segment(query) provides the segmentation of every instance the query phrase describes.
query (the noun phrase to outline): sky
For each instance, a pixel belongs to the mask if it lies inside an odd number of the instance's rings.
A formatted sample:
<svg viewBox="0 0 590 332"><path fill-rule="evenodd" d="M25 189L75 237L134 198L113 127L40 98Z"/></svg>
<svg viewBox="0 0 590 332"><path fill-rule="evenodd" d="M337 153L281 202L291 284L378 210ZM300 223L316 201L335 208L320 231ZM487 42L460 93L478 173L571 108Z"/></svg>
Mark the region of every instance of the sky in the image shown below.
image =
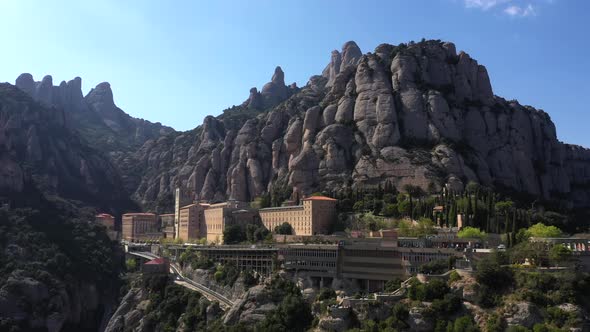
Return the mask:
<svg viewBox="0 0 590 332"><path fill-rule="evenodd" d="M92 1L0 0L0 82L13 82L20 73L29 72L39 81L47 74L53 75L54 85L81 76L84 94L101 82L108 81L111 85L117 105L132 116L167 125L179 130L188 130L200 125L205 115L219 115L225 108L240 104L247 98L250 87L260 88L271 79L275 66L280 65L285 73L285 82L304 86L312 75L320 74L329 61L331 50L339 49L346 41L354 40L365 54L381 43L397 44L423 38L450 41L487 67L494 94L545 110L556 124L559 140L590 147L588 100L590 96L590 46L588 35L590 31L590 0L462 0L352 1L344 0L250 1L204 1L98 0Z"/></svg>

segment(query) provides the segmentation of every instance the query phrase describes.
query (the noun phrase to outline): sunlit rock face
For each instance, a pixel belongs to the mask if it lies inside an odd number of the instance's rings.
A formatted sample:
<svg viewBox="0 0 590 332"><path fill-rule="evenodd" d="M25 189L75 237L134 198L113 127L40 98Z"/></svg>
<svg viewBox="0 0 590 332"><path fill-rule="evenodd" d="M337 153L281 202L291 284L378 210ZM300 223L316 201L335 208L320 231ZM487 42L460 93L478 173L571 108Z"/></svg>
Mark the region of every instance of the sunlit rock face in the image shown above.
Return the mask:
<svg viewBox="0 0 590 332"><path fill-rule="evenodd" d="M134 156L147 170L135 192L135 198L144 203L170 194L175 184L186 186L199 198L213 200L229 198L247 200L277 188L293 188L303 194L321 190L336 191L346 187L375 186L389 181L399 188L406 184L418 185L425 189L446 187L460 192L468 181L504 187L546 198L575 194L577 204L588 202L588 192L583 188L590 175L588 150L558 142L552 121L545 112L494 96L487 69L464 52L457 53L455 45L437 40L405 45L380 44L374 52L363 54L354 42L347 42L340 51L333 51L321 76L313 76L302 89L285 87L283 71L278 66L269 82L261 90L251 89L249 98L242 105L226 111L221 116L207 118L202 126L171 138L148 141Z"/></svg>
<svg viewBox="0 0 590 332"><path fill-rule="evenodd" d="M224 111L222 115L206 117L202 125L186 132L175 132L169 128L130 117L117 107L109 83L101 83L83 98L79 78L54 86L50 76L36 83L30 75L24 74L17 79L17 86L43 104L66 110L65 122L79 125L83 135L109 155L121 173L124 185L137 201L152 208L156 202L170 202L175 186L184 186L197 198L208 200L237 199L247 201L265 192L294 190L303 195L322 190L336 191L348 188L377 186L389 182L400 189L407 183L424 188L461 191L468 181L476 181L484 185L504 188L549 199L566 197L577 206L589 203L590 153L587 149L562 143L557 140L555 127L547 113L494 95L487 69L464 52L457 52L454 44L440 40L397 45L381 44L372 52L363 54L356 43L348 42L328 56L329 63L320 75L312 76L303 88L285 84L286 74L277 66L269 82L260 89L252 88L244 103ZM30 155L37 155L32 134ZM99 136L92 136L96 123L100 124ZM7 168L6 173L15 174L15 170Z"/></svg>

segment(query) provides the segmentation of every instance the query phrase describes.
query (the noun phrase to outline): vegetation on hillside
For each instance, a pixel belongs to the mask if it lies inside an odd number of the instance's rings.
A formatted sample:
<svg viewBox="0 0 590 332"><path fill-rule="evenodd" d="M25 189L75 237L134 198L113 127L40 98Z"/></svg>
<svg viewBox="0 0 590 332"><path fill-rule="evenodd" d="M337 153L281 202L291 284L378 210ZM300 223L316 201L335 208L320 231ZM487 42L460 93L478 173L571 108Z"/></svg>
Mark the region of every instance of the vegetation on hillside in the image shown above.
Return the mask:
<svg viewBox="0 0 590 332"><path fill-rule="evenodd" d="M18 209L14 210L0 209L0 288L10 292L19 292L18 281L29 278L46 286L50 297L57 296L65 290L72 292L82 285L95 285L102 295L117 296L121 282L119 275L124 269L124 257L118 246L108 238L103 227L93 222L93 215L88 211L62 209L48 205L40 210L28 209ZM60 306L50 306L46 303L38 302L24 294L20 294L21 299L15 305L26 312L42 316L53 312L50 310L59 310ZM29 328L26 321L20 321L3 316L0 320L0 330L25 331ZM89 327L98 324L101 317L86 313L90 316L84 324Z"/></svg>

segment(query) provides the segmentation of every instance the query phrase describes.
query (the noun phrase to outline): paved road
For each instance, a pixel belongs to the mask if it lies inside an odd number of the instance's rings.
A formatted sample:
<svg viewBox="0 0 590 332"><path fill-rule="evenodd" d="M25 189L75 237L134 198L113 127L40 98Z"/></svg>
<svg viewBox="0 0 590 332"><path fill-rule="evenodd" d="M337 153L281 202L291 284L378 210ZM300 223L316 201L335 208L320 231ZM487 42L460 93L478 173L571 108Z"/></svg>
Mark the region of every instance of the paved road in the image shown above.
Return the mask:
<svg viewBox="0 0 590 332"><path fill-rule="evenodd" d="M204 286L182 275L180 267L175 263L170 263L170 273L174 275L176 279L174 282L177 284L189 289L199 292L204 295L211 300L215 300L219 302L221 307L228 308L233 307L233 302L223 295ZM161 257L149 252L130 252L128 253L137 256L148 259L155 259Z"/></svg>

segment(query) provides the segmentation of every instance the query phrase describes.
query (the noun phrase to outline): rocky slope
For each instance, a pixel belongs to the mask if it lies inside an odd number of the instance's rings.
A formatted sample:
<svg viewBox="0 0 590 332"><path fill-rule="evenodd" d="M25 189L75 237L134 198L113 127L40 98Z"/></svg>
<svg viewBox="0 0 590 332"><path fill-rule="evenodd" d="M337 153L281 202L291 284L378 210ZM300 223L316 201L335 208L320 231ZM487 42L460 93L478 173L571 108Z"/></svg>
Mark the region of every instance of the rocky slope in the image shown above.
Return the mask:
<svg viewBox="0 0 590 332"><path fill-rule="evenodd" d="M64 110L70 127L81 130L88 140L94 142L98 140L112 151L117 147L137 147L142 145L146 140L156 138L164 134L170 133L174 130L159 123L152 123L143 119L133 118L116 106L110 84L106 82L100 83L84 97L81 88L82 81L79 76L67 82L62 81L59 86L54 86L51 75L46 76L39 82L35 82L31 74L25 73L16 78L15 85L28 94L41 104L45 106ZM91 129L101 132L92 134Z"/></svg>
<svg viewBox="0 0 590 332"><path fill-rule="evenodd" d="M0 84L0 197L9 200L14 200L13 204L19 205L18 198L30 199L29 184L39 189L44 194L81 202L108 211L113 209L119 210L133 205L121 183L121 177L109 159L100 152L89 147L86 142L68 127L65 112L60 109L46 107L35 101L14 86L7 84ZM21 205L31 205L21 201Z"/></svg>
<svg viewBox="0 0 590 332"><path fill-rule="evenodd" d="M0 331L97 331L101 325L105 325L116 304L120 286L119 277L124 259L124 254L120 248L107 237L104 227L93 223L94 215L80 210L65 210L46 201L36 205L30 205L28 209L12 209L0 208Z"/></svg>
<svg viewBox="0 0 590 332"><path fill-rule="evenodd" d="M285 85L283 71L277 68L271 81L259 92L253 88L248 99L241 105L227 110L218 117L208 116L202 125L189 132L171 134L147 141L134 155L127 156L126 162L142 175L133 197L146 206L157 200L169 200L176 184L185 186L201 199L218 200L229 198L247 201L266 191L291 189L306 194L320 190L335 190L348 186L375 186L388 180L399 189L409 183L428 189L446 187L459 191L469 181L515 190L548 199L569 197L577 206L587 206L590 201L590 150L558 141L555 127L547 113L494 95L486 68L464 52L456 53L455 44L436 41L395 45L381 44L371 53L363 54L354 42L346 42L341 52L333 51L330 62L321 75L312 77L304 88Z"/></svg>
<svg viewBox="0 0 590 332"><path fill-rule="evenodd" d="M25 73L16 78L15 85L41 104L46 107L63 111L65 124L71 131L76 131L95 148L109 155L115 164L123 166L125 157L140 147L149 139L156 139L163 135L174 132L174 130L159 123L152 123L143 119L133 118L116 106L110 84L106 82L100 83L84 97L81 88L82 81L79 76L67 82L62 81L59 86L54 86L52 77L48 75L39 82L35 82L31 74ZM133 176L134 170L121 167L124 183L131 192L137 188L138 177Z"/></svg>

